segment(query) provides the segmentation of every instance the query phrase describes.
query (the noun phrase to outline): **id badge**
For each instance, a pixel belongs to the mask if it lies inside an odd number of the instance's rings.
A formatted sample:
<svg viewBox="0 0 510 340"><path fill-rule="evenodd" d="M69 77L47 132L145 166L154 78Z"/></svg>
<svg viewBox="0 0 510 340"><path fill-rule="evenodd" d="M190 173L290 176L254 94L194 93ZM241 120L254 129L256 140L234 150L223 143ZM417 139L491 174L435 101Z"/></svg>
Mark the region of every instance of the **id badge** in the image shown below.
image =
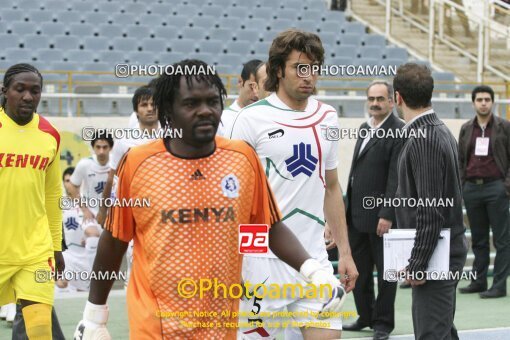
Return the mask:
<svg viewBox="0 0 510 340"><path fill-rule="evenodd" d="M487 137L477 137L476 140L475 151L475 155L478 156L486 156L488 155L489 143L489 138Z"/></svg>

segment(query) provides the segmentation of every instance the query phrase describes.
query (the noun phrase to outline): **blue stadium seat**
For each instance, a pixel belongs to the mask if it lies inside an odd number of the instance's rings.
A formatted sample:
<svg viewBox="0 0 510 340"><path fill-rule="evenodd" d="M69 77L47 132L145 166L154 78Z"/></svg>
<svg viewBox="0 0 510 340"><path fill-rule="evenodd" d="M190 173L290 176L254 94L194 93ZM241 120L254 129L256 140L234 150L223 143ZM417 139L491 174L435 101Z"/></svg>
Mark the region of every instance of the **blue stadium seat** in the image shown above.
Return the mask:
<svg viewBox="0 0 510 340"><path fill-rule="evenodd" d="M68 26L68 30L70 33L72 35L80 37L92 37L95 31L95 26L91 24L72 24Z"/></svg>
<svg viewBox="0 0 510 340"><path fill-rule="evenodd" d="M128 57L129 63L136 64L154 64L156 57L155 58L155 53L151 52L146 52L134 51L136 52L132 52L128 53Z"/></svg>
<svg viewBox="0 0 510 340"><path fill-rule="evenodd" d="M356 22L345 22L342 29L343 33L365 34L366 29L364 25L360 23Z"/></svg>
<svg viewBox="0 0 510 340"><path fill-rule="evenodd" d="M154 29L156 27L162 26L162 23L168 21L168 17L163 15L159 13L150 13L152 14L143 13L136 17L136 21L141 25L145 25L150 26L151 29Z"/></svg>
<svg viewBox="0 0 510 340"><path fill-rule="evenodd" d="M295 22L294 22L290 20L285 20L281 19L283 20L275 20L269 23L269 25L271 29L271 31L274 31L279 32L292 27L294 26L295 28Z"/></svg>
<svg viewBox="0 0 510 340"><path fill-rule="evenodd" d="M174 7L173 8L171 12L175 17L175 15L182 16L186 16L191 17L196 15L201 11L200 7L192 4L187 5L181 4Z"/></svg>
<svg viewBox="0 0 510 340"><path fill-rule="evenodd" d="M297 20L297 15L295 10L286 9L282 9L278 11L275 14L279 21L280 20L290 20L294 21Z"/></svg>
<svg viewBox="0 0 510 340"><path fill-rule="evenodd" d="M458 105L457 103L453 103L439 102L437 99L433 98L432 101L432 106L434 110L437 114L439 118L448 118L452 119L457 118L457 111L459 110Z"/></svg>
<svg viewBox="0 0 510 340"><path fill-rule="evenodd" d="M250 53L251 49L252 43L243 41L232 41L227 43L226 48L228 54L234 53L235 54L245 55Z"/></svg>
<svg viewBox="0 0 510 340"><path fill-rule="evenodd" d="M44 35L51 36L51 37L55 36L64 35L67 29L66 25L65 25L61 23L54 23L50 22L52 23L42 23L40 29L41 33Z"/></svg>
<svg viewBox="0 0 510 340"><path fill-rule="evenodd" d="M113 22L113 24L120 25L132 25L135 23L136 19L136 17L134 15L126 13L118 13L120 14L115 14L111 16L111 18Z"/></svg>
<svg viewBox="0 0 510 340"><path fill-rule="evenodd" d="M128 3L124 3L124 5L123 5L126 12L135 14L136 15L143 13L145 13L150 6L150 2L144 3L134 3L130 2Z"/></svg>
<svg viewBox="0 0 510 340"><path fill-rule="evenodd" d="M273 12L275 12L273 8L269 7L262 7L260 8L256 8L251 11L250 12L251 18L256 18L268 20L272 18L276 14ZM284 20L284 18L277 18L280 19Z"/></svg>
<svg viewBox="0 0 510 340"><path fill-rule="evenodd" d="M196 49L195 42L193 39L183 39L181 40L175 40L170 42L172 52L174 52L192 55L194 53L196 53Z"/></svg>
<svg viewBox="0 0 510 340"><path fill-rule="evenodd" d="M72 12L83 13L89 12L93 12L96 7L89 2L84 2L72 1L74 2L70 2L69 8L71 8ZM99 7L100 12L110 13L110 11L105 11L100 7L98 2L97 7L98 9Z"/></svg>
<svg viewBox="0 0 510 340"><path fill-rule="evenodd" d="M37 51L38 60L40 60L46 62L59 61L63 61L63 56L62 51L55 49L43 49Z"/></svg>
<svg viewBox="0 0 510 340"><path fill-rule="evenodd" d="M40 49L49 49L49 45L52 43L49 36L43 35L26 35L20 38L23 44L25 49L31 49L35 50ZM1 38L0 41L0 45L3 49L10 46L5 46Z"/></svg>
<svg viewBox="0 0 510 340"><path fill-rule="evenodd" d="M205 6L198 12L201 13L205 16L205 15L210 16L218 17L222 16L224 12L224 8L220 6Z"/></svg>
<svg viewBox="0 0 510 340"><path fill-rule="evenodd" d="M53 70L71 71L75 71L79 68L79 64L78 63L68 62L52 62L50 63L52 71Z"/></svg>
<svg viewBox="0 0 510 340"><path fill-rule="evenodd" d="M81 22L81 20L85 20L83 13L79 12L61 12L61 14L57 14L56 17L58 21L59 22L67 25L72 24L77 24Z"/></svg>
<svg viewBox="0 0 510 340"><path fill-rule="evenodd" d="M83 13L83 18L85 21L87 23L95 25L107 24L110 19L108 14L106 13L101 13L91 12L89 13Z"/></svg>
<svg viewBox="0 0 510 340"><path fill-rule="evenodd" d="M164 21L167 25L162 27L172 28L173 29L177 29L177 31L182 28L190 26L189 25L189 21L190 23L191 18L186 16L173 16L169 18L164 16L165 21Z"/></svg>
<svg viewBox="0 0 510 340"><path fill-rule="evenodd" d="M333 58L328 58L330 59L326 60L326 64L335 65L350 65L354 64L354 61L355 59L343 57L335 57Z"/></svg>
<svg viewBox="0 0 510 340"><path fill-rule="evenodd" d="M253 30L240 30L238 31L233 33L235 38L236 38L236 41L249 41L247 42L253 43L259 41L261 37L260 32L261 31Z"/></svg>
<svg viewBox="0 0 510 340"><path fill-rule="evenodd" d="M235 31L240 29L243 22L245 22L245 20L242 20L238 18L230 18L230 17L227 19L223 19L218 22L220 23L218 23L221 29L235 30Z"/></svg>
<svg viewBox="0 0 510 340"><path fill-rule="evenodd" d="M334 22L342 24L346 21L345 17L345 13L340 11L327 11L325 15L326 22Z"/></svg>
<svg viewBox="0 0 510 340"><path fill-rule="evenodd" d="M266 60L268 55L270 44L270 42L269 41L265 41L263 42L258 42L253 44L252 47L252 51L256 54L261 54L266 55Z"/></svg>
<svg viewBox="0 0 510 340"><path fill-rule="evenodd" d="M364 38L364 35L358 34L351 34L347 33L339 36L340 45L342 45L361 46L362 42Z"/></svg>
<svg viewBox="0 0 510 340"><path fill-rule="evenodd" d="M325 46L326 49L331 49L338 44L339 39L339 35L332 33L320 33L319 36L321 40Z"/></svg>
<svg viewBox="0 0 510 340"><path fill-rule="evenodd" d="M3 8L0 12L0 21L7 22L11 22L22 21L24 16L24 11L19 10L7 9Z"/></svg>
<svg viewBox="0 0 510 340"><path fill-rule="evenodd" d="M209 53L218 55L224 53L223 50L225 49L224 45L224 41L220 40L210 40L206 41L202 41L198 46L200 53Z"/></svg>
<svg viewBox="0 0 510 340"><path fill-rule="evenodd" d="M170 13L172 13L174 4L173 4L169 2L167 3L156 3L148 4L145 6L145 10L150 11L153 13L165 13L163 14L167 15Z"/></svg>
<svg viewBox="0 0 510 340"><path fill-rule="evenodd" d="M320 10L310 9L302 12L301 13L301 20L309 20L317 22L322 21L323 14L324 12Z"/></svg>
<svg viewBox="0 0 510 340"><path fill-rule="evenodd" d="M318 32L318 21L312 20L303 20L301 21L296 21L292 26L308 32L311 32L317 34Z"/></svg>
<svg viewBox="0 0 510 340"><path fill-rule="evenodd" d="M151 33L152 33L149 27L145 26L132 25L128 25L124 28L128 38L129 37L141 39L146 39L150 38Z"/></svg>
<svg viewBox="0 0 510 340"><path fill-rule="evenodd" d="M227 20L234 19L244 19L248 17L247 12L247 10L243 8L229 7L224 10L224 15L228 16L227 17Z"/></svg>
<svg viewBox="0 0 510 340"><path fill-rule="evenodd" d="M21 62L29 62L31 61L31 57L29 55L26 50L18 49L9 49L4 52L5 54L6 60L8 60L12 62L12 64L15 64Z"/></svg>
<svg viewBox="0 0 510 340"><path fill-rule="evenodd" d="M108 38L102 37L85 37L83 41L83 44L86 50L98 51L107 50L108 50L110 44L110 40Z"/></svg>
<svg viewBox="0 0 510 340"><path fill-rule="evenodd" d="M144 51L155 53L165 53L170 46L170 40L166 39L159 38L155 38L153 39L145 39L140 42L143 50Z"/></svg>
<svg viewBox="0 0 510 340"><path fill-rule="evenodd" d="M94 59L98 59L95 52L82 50L66 50L64 53L65 57L69 61L67 62L84 63L94 62Z"/></svg>
<svg viewBox="0 0 510 340"><path fill-rule="evenodd" d="M96 33L98 33L98 36L104 37L112 39L119 38L121 38L123 33L123 28L122 26L114 25L99 25L96 29Z"/></svg>
<svg viewBox="0 0 510 340"><path fill-rule="evenodd" d="M396 59L407 60L408 56L408 53L406 49L397 47L386 47L384 53L385 57L389 59Z"/></svg>
<svg viewBox="0 0 510 340"><path fill-rule="evenodd" d="M186 27L181 30L179 35L180 39L201 40L205 39L206 33L204 30L197 28L190 28Z"/></svg>
<svg viewBox="0 0 510 340"><path fill-rule="evenodd" d="M75 49L79 49L81 44L81 43L80 39L76 37L66 36L58 36L54 38L54 48L57 49L64 50Z"/></svg>
<svg viewBox="0 0 510 340"><path fill-rule="evenodd" d="M201 60L205 62L210 65L213 65L217 58L218 57L214 54L210 53L204 53L200 52L202 53L195 53L193 57L195 59Z"/></svg>
<svg viewBox="0 0 510 340"><path fill-rule="evenodd" d="M342 57L346 58L355 59L357 56L357 46L353 45L342 45L340 46L336 46L333 52L335 55L335 57Z"/></svg>
<svg viewBox="0 0 510 340"><path fill-rule="evenodd" d="M98 62L96 63L84 63L79 65L79 70L84 71L113 71L114 67L115 66L108 63Z"/></svg>
<svg viewBox="0 0 510 340"><path fill-rule="evenodd" d="M9 29L11 32L11 34L19 36L36 34L38 30L38 25L32 23L24 22L14 22L9 25Z"/></svg>
<svg viewBox="0 0 510 340"><path fill-rule="evenodd" d="M331 33L340 34L342 30L342 23L332 22L327 22L329 21L323 22L322 21L317 23L317 27L319 28L321 33Z"/></svg>
<svg viewBox="0 0 510 340"><path fill-rule="evenodd" d="M233 33L231 30L229 30L220 28L220 29L211 30L208 34L210 40L220 40L224 42L230 41Z"/></svg>
<svg viewBox="0 0 510 340"><path fill-rule="evenodd" d="M246 21L241 24L241 29L250 29L257 28L261 30L267 30L268 26L268 21L263 19L258 18L254 18Z"/></svg>
<svg viewBox="0 0 510 340"><path fill-rule="evenodd" d="M226 54L218 61L220 65L229 66L233 68L239 68L245 58L244 56L237 54Z"/></svg>
<svg viewBox="0 0 510 340"><path fill-rule="evenodd" d="M26 12L25 17L29 19L29 22L34 23L52 22L53 20L58 18L58 15L46 11L34 10L30 10Z"/></svg>
<svg viewBox="0 0 510 340"><path fill-rule="evenodd" d="M117 38L112 41L112 45L114 50L116 51L120 51L129 52L137 50L138 43L139 43L138 39L132 38Z"/></svg>
<svg viewBox="0 0 510 340"><path fill-rule="evenodd" d="M114 65L120 63L125 63L125 57L126 53L125 52L113 51L103 51L99 53L99 58L100 62L108 63L112 65Z"/></svg>
<svg viewBox="0 0 510 340"><path fill-rule="evenodd" d="M397 67L405 63L406 63L407 59L389 58L391 59L386 58L388 59L384 59L384 63L383 64L387 66L397 66Z"/></svg>
<svg viewBox="0 0 510 340"><path fill-rule="evenodd" d="M1 49L6 49L10 48L14 49L15 48L19 48L19 44L23 42L23 41L20 37L20 40L13 38L13 36L12 35L4 34L0 34L0 43Z"/></svg>
<svg viewBox="0 0 510 340"><path fill-rule="evenodd" d="M360 58L364 59L365 58L369 58L382 60L383 52L383 51L380 47L364 46L360 46L358 49L358 53Z"/></svg>
<svg viewBox="0 0 510 340"><path fill-rule="evenodd" d="M192 23L192 27L203 29L212 29L216 26L218 19L217 17L209 16L202 16L198 17L196 16L189 21Z"/></svg>
<svg viewBox="0 0 510 340"><path fill-rule="evenodd" d="M365 46L374 46L382 48L386 46L386 40L384 36L376 34L368 34L363 37L363 41Z"/></svg>
<svg viewBox="0 0 510 340"><path fill-rule="evenodd" d="M115 15L116 14L121 13L122 7L122 2L118 3L104 2L98 2L96 5L99 11L99 12L108 13L111 15ZM76 5L80 3L75 3L77 4L73 4L73 10L78 10ZM85 4L89 4L89 9L91 7L88 2Z"/></svg>

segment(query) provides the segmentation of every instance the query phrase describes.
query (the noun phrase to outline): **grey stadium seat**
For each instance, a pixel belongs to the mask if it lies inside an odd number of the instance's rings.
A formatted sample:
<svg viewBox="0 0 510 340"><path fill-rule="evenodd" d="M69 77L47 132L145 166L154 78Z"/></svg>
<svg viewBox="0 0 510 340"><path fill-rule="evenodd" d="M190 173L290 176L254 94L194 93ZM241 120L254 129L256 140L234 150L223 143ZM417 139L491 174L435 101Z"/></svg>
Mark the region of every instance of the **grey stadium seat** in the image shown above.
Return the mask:
<svg viewBox="0 0 510 340"><path fill-rule="evenodd" d="M23 43L22 42L21 38L20 40L14 39L12 35L4 34L0 34L0 45L2 48L3 49L13 48L17 48L19 47L19 43Z"/></svg>
<svg viewBox="0 0 510 340"><path fill-rule="evenodd" d="M71 33L69 34L80 37L88 37L93 36L93 35L95 31L95 26L91 24L72 24L68 27L68 31Z"/></svg>
<svg viewBox="0 0 510 340"><path fill-rule="evenodd" d="M226 47L228 55L232 53L236 54L240 54L241 55L250 53L252 43L242 41L244 42L230 41L232 42L227 43Z"/></svg>
<svg viewBox="0 0 510 340"><path fill-rule="evenodd" d="M342 29L343 33L365 34L366 29L364 25L360 23L354 22L345 22Z"/></svg>
<svg viewBox="0 0 510 340"><path fill-rule="evenodd" d="M55 49L66 50L75 49L79 49L81 44L80 39L76 37L66 36L59 36L54 38L54 47Z"/></svg>
<svg viewBox="0 0 510 340"><path fill-rule="evenodd" d="M58 18L58 15L49 12L37 10L30 10L26 12L25 17L29 19L29 22L35 23L52 22L54 18Z"/></svg>
<svg viewBox="0 0 510 340"><path fill-rule="evenodd" d="M198 47L201 53L221 54L225 53L222 51L225 49L224 45L224 41L220 40L207 40L209 41L204 41L199 43Z"/></svg>
<svg viewBox="0 0 510 340"><path fill-rule="evenodd" d="M18 10L6 9L2 8L0 12L0 20L6 22L10 22L23 21L24 11Z"/></svg>
<svg viewBox="0 0 510 340"><path fill-rule="evenodd" d="M245 21L238 18L231 18L229 17L228 19L224 18L218 23L221 29L235 30L239 30L241 27L241 26Z"/></svg>
<svg viewBox="0 0 510 340"><path fill-rule="evenodd" d="M119 38L121 38L123 33L123 26L113 25L100 25L96 28L96 32L98 33L98 36L104 37L112 39Z"/></svg>
<svg viewBox="0 0 510 340"><path fill-rule="evenodd" d="M236 39L236 41L247 41L251 43L252 43L256 42L260 40L260 32L256 30L250 30L246 29L248 30L241 30L234 32L234 36Z"/></svg>
<svg viewBox="0 0 510 340"><path fill-rule="evenodd" d="M341 46L336 46L333 52L335 55L335 57L342 57L349 58L353 59L357 57L357 46L351 45L339 45Z"/></svg>
<svg viewBox="0 0 510 340"><path fill-rule="evenodd" d="M35 34L38 30L38 25L33 23L23 22L14 22L9 25L9 29L11 32L11 34L20 36L24 35Z"/></svg>
<svg viewBox="0 0 510 340"><path fill-rule="evenodd" d="M39 60L46 62L59 61L63 61L63 56L61 51L54 49L42 49L44 50L39 50L37 51L38 59Z"/></svg>
<svg viewBox="0 0 510 340"><path fill-rule="evenodd" d="M233 33L231 30L229 30L220 28L220 29L211 30L208 34L210 40L220 40L224 42L230 41Z"/></svg>
<svg viewBox="0 0 510 340"><path fill-rule="evenodd" d="M87 37L83 39L83 44L86 50L98 51L107 50L108 50L110 44L110 40L108 38L102 37Z"/></svg>
<svg viewBox="0 0 510 340"><path fill-rule="evenodd" d="M125 27L125 31L128 37L142 39L146 39L150 38L151 33L151 29L149 27L145 26L132 25L128 25Z"/></svg>
<svg viewBox="0 0 510 340"><path fill-rule="evenodd" d="M137 51L135 52L130 52L128 55L128 59L130 63L143 64L152 64L156 61L156 57L155 53L151 52L143 52Z"/></svg>
<svg viewBox="0 0 510 340"><path fill-rule="evenodd" d="M109 15L106 13L93 12L83 13L83 18L85 21L87 23L95 25L107 24L110 19Z"/></svg>
<svg viewBox="0 0 510 340"><path fill-rule="evenodd" d="M368 34L363 37L363 41L366 46L376 46L382 48L386 46L386 40L384 36L376 34Z"/></svg>
<svg viewBox="0 0 510 340"><path fill-rule="evenodd" d="M327 21L325 22L319 22L317 25L320 30L321 34L323 31L324 33L328 32L331 33L340 34L343 26L342 27L342 23L333 22L329 22Z"/></svg>
<svg viewBox="0 0 510 340"><path fill-rule="evenodd" d="M387 59L400 59L407 60L408 56L407 50L403 48L395 47L386 47L384 53Z"/></svg>
<svg viewBox="0 0 510 340"><path fill-rule="evenodd" d="M66 58L67 58L69 62L82 63L94 62L94 59L97 59L96 54L95 52L82 50L69 50L64 52L64 54Z"/></svg>
<svg viewBox="0 0 510 340"><path fill-rule="evenodd" d="M113 23L113 24L120 25L132 25L135 23L136 19L136 18L134 15L125 13L120 13L122 14L115 14L111 16Z"/></svg>
<svg viewBox="0 0 510 340"><path fill-rule="evenodd" d="M196 53L196 50L195 41L191 39L184 39L180 40L175 40L171 42L170 43L172 52L174 52L186 54L190 54Z"/></svg>
<svg viewBox="0 0 510 340"><path fill-rule="evenodd" d="M214 29L218 21L218 17L206 16L202 16L200 17L195 17L190 20L193 26L192 27L204 29Z"/></svg>
<svg viewBox="0 0 510 340"><path fill-rule="evenodd" d="M179 36L183 39L200 40L205 39L206 33L204 30L197 28L183 28L180 33Z"/></svg>
<svg viewBox="0 0 510 340"><path fill-rule="evenodd" d="M61 23L42 23L40 27L41 34L51 36L55 36L64 35L67 30L67 26Z"/></svg>
<svg viewBox="0 0 510 340"><path fill-rule="evenodd" d="M360 57L360 58L364 59L365 58L370 58L375 59L382 60L383 52L383 50L379 47L366 46L362 46L358 48L358 53Z"/></svg>
<svg viewBox="0 0 510 340"><path fill-rule="evenodd" d="M48 49L51 47L49 47L52 42L49 36L43 35L26 35L21 38L21 40L23 43L25 49ZM5 45L3 44L1 38L0 40L0 46L4 47Z"/></svg>
<svg viewBox="0 0 510 340"><path fill-rule="evenodd" d="M108 63L112 65L114 65L120 63L125 63L126 55L126 53L117 51L103 51L99 53L99 58L100 62Z"/></svg>
<svg viewBox="0 0 510 340"><path fill-rule="evenodd" d="M141 41L141 46L144 52L145 51L151 52L155 53L158 53L165 52L168 46L169 48L170 44L170 40L166 39L159 38L156 38L152 39L146 39Z"/></svg>
<svg viewBox="0 0 510 340"><path fill-rule="evenodd" d="M139 42L138 39L132 38L117 38L112 41L113 50L117 51L121 51L128 52L136 50Z"/></svg>
<svg viewBox="0 0 510 340"><path fill-rule="evenodd" d="M361 46L362 42L364 38L364 35L356 34L351 34L347 33L339 36L340 45L348 45Z"/></svg>
<svg viewBox="0 0 510 340"><path fill-rule="evenodd" d="M79 23L82 21L80 20L85 20L85 19L82 12L68 12L62 13L61 11L61 14L57 14L57 18L58 22L68 25L71 24Z"/></svg>

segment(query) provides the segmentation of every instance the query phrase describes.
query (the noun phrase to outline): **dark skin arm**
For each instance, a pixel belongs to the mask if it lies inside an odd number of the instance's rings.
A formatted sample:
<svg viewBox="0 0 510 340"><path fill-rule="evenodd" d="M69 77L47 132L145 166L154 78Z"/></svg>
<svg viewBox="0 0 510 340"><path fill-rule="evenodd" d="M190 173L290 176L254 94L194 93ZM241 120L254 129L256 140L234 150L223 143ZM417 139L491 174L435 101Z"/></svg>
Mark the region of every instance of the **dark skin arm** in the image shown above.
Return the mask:
<svg viewBox="0 0 510 340"><path fill-rule="evenodd" d="M299 272L303 262L311 257L290 229L282 222L278 222L271 226L269 233L269 247L278 258Z"/></svg>
<svg viewBox="0 0 510 340"><path fill-rule="evenodd" d="M109 273L118 272L124 255L128 247L128 243L115 238L113 236L110 231L104 230L99 240L96 257L93 266L93 271L96 272ZM92 279L88 301L94 304L101 305L106 304L109 293L115 280L96 280Z"/></svg>

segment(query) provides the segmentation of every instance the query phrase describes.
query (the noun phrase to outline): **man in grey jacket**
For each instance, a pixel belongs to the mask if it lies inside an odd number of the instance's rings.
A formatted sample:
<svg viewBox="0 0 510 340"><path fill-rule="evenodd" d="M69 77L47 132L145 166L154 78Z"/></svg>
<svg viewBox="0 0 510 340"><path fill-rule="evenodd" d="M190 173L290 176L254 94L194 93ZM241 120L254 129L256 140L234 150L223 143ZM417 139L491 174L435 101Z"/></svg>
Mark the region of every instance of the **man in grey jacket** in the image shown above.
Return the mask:
<svg viewBox="0 0 510 340"><path fill-rule="evenodd" d="M454 204L421 206L399 206L395 210L398 227L416 229L416 235L408 265L404 271L407 280L412 286L412 313L415 339L458 339L457 331L453 323L455 311L456 288L459 280L459 274L464 266L467 253L467 242L463 223L461 183L458 169L457 144L451 132L437 116L431 106L431 100L434 84L430 70L425 66L409 63L399 67L393 82L397 109L403 113L406 124L403 128L409 132L398 161L398 184L396 197L401 199L448 200ZM450 274L447 280L427 280L425 276L430 259L438 243L442 228L450 228L450 253L449 262ZM425 133L411 133L413 130L424 130Z"/></svg>

